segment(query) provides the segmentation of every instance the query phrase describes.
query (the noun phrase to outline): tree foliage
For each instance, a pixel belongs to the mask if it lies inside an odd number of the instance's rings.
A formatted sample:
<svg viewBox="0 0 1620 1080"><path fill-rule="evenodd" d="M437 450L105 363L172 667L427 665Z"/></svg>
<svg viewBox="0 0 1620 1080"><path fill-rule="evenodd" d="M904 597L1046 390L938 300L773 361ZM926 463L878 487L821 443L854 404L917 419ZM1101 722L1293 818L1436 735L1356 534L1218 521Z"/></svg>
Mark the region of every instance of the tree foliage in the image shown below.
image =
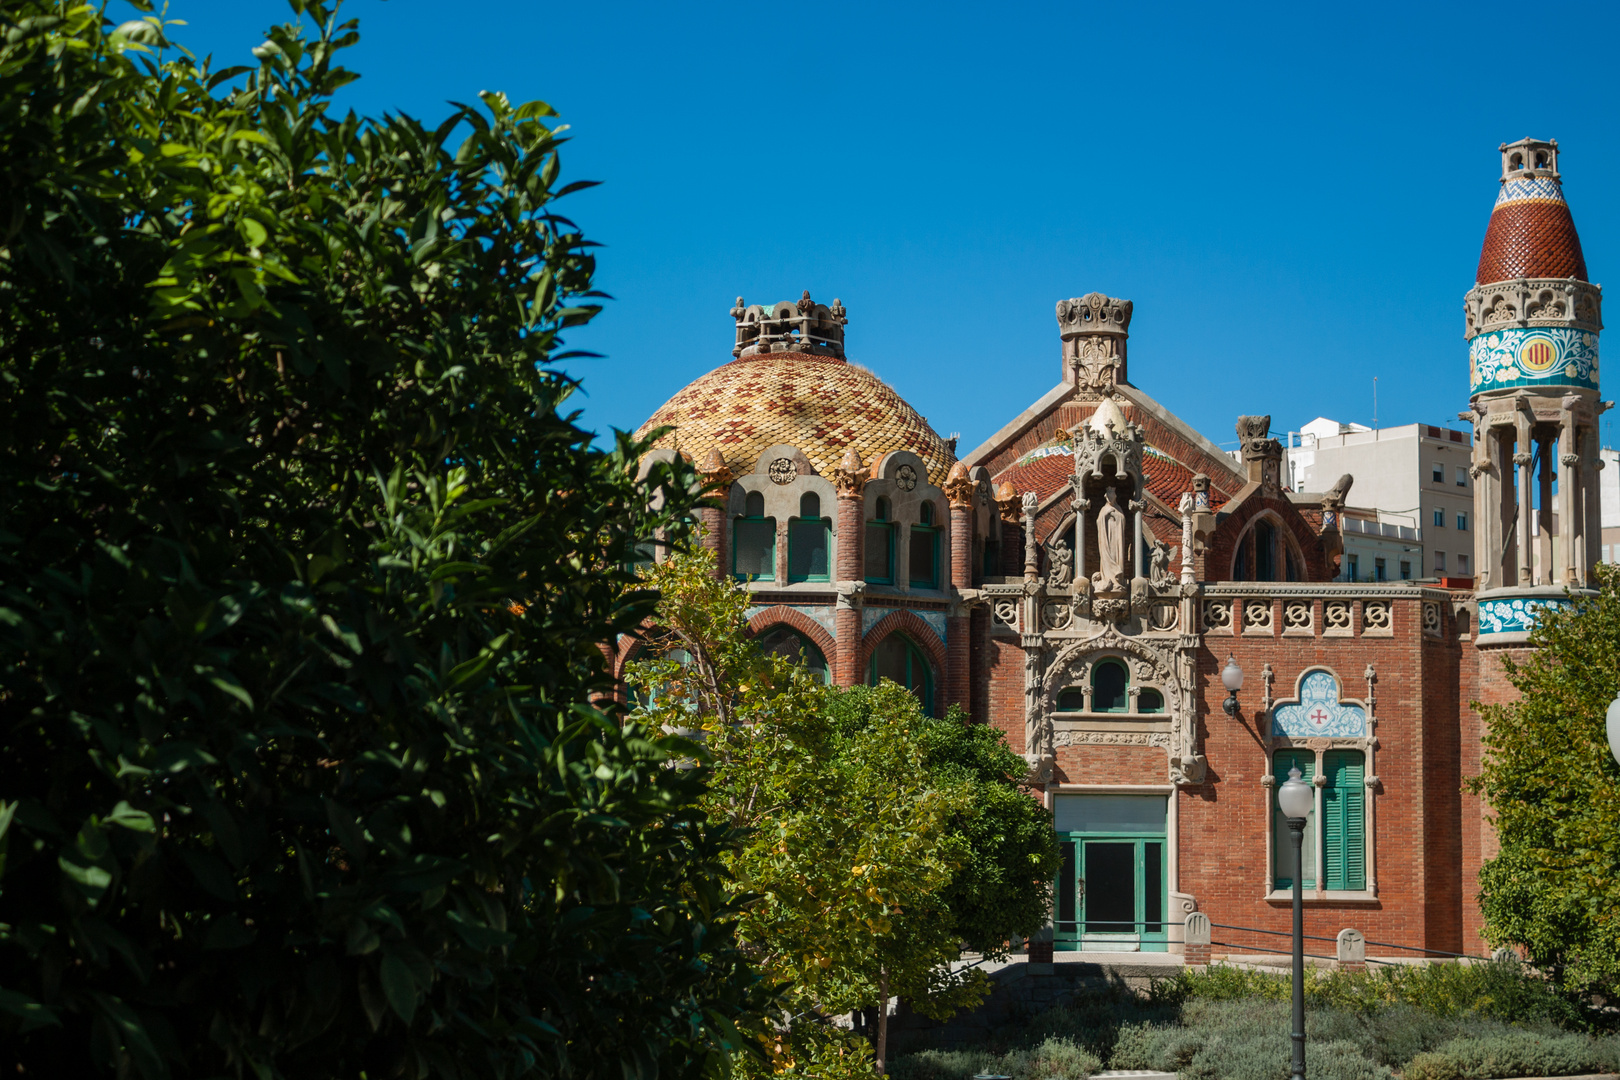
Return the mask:
<svg viewBox="0 0 1620 1080"><path fill-rule="evenodd" d="M965 785L970 794L967 805L950 820L949 832L953 845L966 853L942 896L952 930L970 950L998 959L1008 956L1014 939L1031 937L1047 924L1051 911L1051 885L1059 870L1060 854L1050 812L1027 792L1028 764L1008 746L1003 731L990 725L971 723L961 707L953 705L943 718L920 717L915 723L925 772L940 783ZM860 731L871 717L870 694L866 688L851 688L831 699L830 710L840 731Z"/></svg>
<svg viewBox="0 0 1620 1080"><path fill-rule="evenodd" d="M754 894L738 930L753 958L770 977L786 985L789 1019L773 1050L775 1063L814 1070L864 1069L864 1049L824 1026L827 1017L905 997L919 1012L942 1018L982 1000L987 983L979 970L952 970L965 939L971 946L1004 952L1010 935L1042 926L1056 851L1048 813L1018 788L1026 769L994 729L966 725L959 711L939 721L925 717L915 696L895 684L841 689L823 686L803 667L761 651L747 633L749 596L731 583L714 579L712 555L701 551L675 556L651 571L662 598L647 658L631 665L630 679L643 689L642 716L701 739L714 773L707 805L714 820L749 831L745 846L728 860L737 889ZM886 1017L879 1020L876 1056L880 1069L885 1056Z"/></svg>
<svg viewBox="0 0 1620 1080"><path fill-rule="evenodd" d="M730 936L734 899L721 886L731 834L696 807L703 777L668 767L669 740L592 708L611 688L598 645L642 623L655 600L623 567L638 537L683 535L692 475L677 462L635 479L644 446L622 435L604 452L568 411L561 333L596 314L591 246L553 204L564 195L552 109L487 93L438 124L337 114L331 95L355 77L338 63L358 31L321 0L290 0L302 23L273 29L255 68L211 71L169 46L156 19L113 30L96 8L61 0L8 0L0 19L0 510L0 1071L42 1076L473 1077L670 1075L712 1066L732 1048L755 989Z"/></svg>
<svg viewBox="0 0 1620 1080"><path fill-rule="evenodd" d="M1535 650L1523 664L1504 658L1508 677L1521 696L1514 704L1476 706L1487 723L1485 762L1472 786L1488 800L1501 850L1483 866L1479 883L1487 936L1493 944L1521 945L1534 963L1553 969L1570 990L1601 993L1612 1000L1620 988L1620 770L1606 742L1605 712L1620 690L1620 569L1600 564L1596 596L1574 595L1571 606L1546 610L1528 641Z"/></svg>

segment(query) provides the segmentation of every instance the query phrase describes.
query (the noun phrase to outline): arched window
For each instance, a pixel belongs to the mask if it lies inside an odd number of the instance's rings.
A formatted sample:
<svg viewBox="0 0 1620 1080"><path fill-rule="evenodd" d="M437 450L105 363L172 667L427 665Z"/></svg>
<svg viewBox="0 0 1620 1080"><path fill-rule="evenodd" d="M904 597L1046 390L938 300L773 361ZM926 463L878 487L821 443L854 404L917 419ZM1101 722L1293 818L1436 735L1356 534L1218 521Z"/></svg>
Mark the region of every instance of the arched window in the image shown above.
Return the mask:
<svg viewBox="0 0 1620 1080"><path fill-rule="evenodd" d="M745 496L745 513L734 520L733 535L733 573L738 581L774 580L776 575L775 564L776 523L774 518L765 517L763 493L751 492Z"/></svg>
<svg viewBox="0 0 1620 1080"><path fill-rule="evenodd" d="M1092 712L1126 712L1129 708L1128 698L1129 676L1125 663L1112 659L1097 661L1092 670Z"/></svg>
<svg viewBox="0 0 1620 1080"><path fill-rule="evenodd" d="M1067 712L1077 712L1085 710L1085 693L1082 687L1068 687L1059 692L1057 699L1057 710Z"/></svg>
<svg viewBox="0 0 1620 1080"><path fill-rule="evenodd" d="M926 656L917 645L902 633L891 633L877 644L872 654L869 670L869 684L874 686L886 678L912 691L918 698L926 715L934 716L934 692L932 668Z"/></svg>
<svg viewBox="0 0 1620 1080"><path fill-rule="evenodd" d="M1276 529L1270 521L1263 520L1256 523L1254 527L1255 581L1270 582L1277 580L1276 538Z"/></svg>
<svg viewBox="0 0 1620 1080"><path fill-rule="evenodd" d="M821 516L819 496L812 492L803 495L800 504L800 516L790 521L788 547L789 581L830 581L831 521Z"/></svg>
<svg viewBox="0 0 1620 1080"><path fill-rule="evenodd" d="M1164 702L1163 695L1157 690L1144 688L1138 694L1138 712L1145 714L1157 714L1164 712Z"/></svg>
<svg viewBox="0 0 1620 1080"><path fill-rule="evenodd" d="M1522 155L1515 153L1510 160L1510 168L1514 170L1518 170L1523 168L1523 160Z"/></svg>
<svg viewBox="0 0 1620 1080"><path fill-rule="evenodd" d="M874 518L866 522L865 539L865 578L867 582L878 584L894 584L894 527L890 502L885 496L875 499Z"/></svg>
<svg viewBox="0 0 1620 1080"><path fill-rule="evenodd" d="M939 529L935 522L935 509L932 503L924 502L920 506L918 523L911 526L909 550L910 560L909 579L910 587L936 589L940 587Z"/></svg>
<svg viewBox="0 0 1620 1080"><path fill-rule="evenodd" d="M825 683L830 683L830 669L824 654L808 637L789 627L779 625L772 628L760 641L761 648L767 653L781 655L796 663L800 663Z"/></svg>

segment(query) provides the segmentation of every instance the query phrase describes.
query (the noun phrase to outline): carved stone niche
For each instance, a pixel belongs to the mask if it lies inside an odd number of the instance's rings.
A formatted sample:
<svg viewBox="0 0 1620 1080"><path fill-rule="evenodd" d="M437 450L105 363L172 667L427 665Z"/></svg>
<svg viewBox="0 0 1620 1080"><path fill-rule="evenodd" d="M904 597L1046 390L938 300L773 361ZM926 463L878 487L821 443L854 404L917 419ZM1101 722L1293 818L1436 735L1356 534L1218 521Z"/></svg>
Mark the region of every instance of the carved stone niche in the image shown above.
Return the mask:
<svg viewBox="0 0 1620 1080"><path fill-rule="evenodd" d="M1107 625L1089 638L1062 643L1043 673L1037 706L1040 714L1048 719L1057 712L1057 696L1064 688L1077 685L1089 686L1089 676L1095 662L1106 657L1121 659L1128 665L1133 689L1151 687L1163 693L1165 711L1161 714L1111 714L1064 721L1064 730L1051 736L1062 745L1102 744L1163 746L1167 754L1167 772L1172 783L1201 784L1204 773L1204 760L1197 750L1195 706L1191 681L1183 675L1191 666L1181 660L1180 645L1121 634L1113 625ZM1142 731L1120 730L1140 723Z"/></svg>

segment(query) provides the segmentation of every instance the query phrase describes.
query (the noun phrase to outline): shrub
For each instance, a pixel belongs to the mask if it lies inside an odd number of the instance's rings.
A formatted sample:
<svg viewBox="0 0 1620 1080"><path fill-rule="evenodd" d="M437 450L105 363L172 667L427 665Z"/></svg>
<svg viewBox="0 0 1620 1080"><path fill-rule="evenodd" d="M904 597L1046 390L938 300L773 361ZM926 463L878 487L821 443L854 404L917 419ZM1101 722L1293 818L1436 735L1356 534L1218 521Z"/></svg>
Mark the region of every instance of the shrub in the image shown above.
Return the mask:
<svg viewBox="0 0 1620 1080"><path fill-rule="evenodd" d="M1066 1039L1049 1038L1032 1048L997 1051L982 1049L934 1050L903 1056L892 1061L888 1074L896 1080L957 1080L978 1073L998 1073L1010 1076L1015 1080L1086 1080L1101 1067L1099 1059L1080 1046Z"/></svg>
<svg viewBox="0 0 1620 1080"><path fill-rule="evenodd" d="M1620 1066L1620 1047L1614 1039L1596 1039L1576 1034L1549 1035L1526 1032L1507 1032L1481 1038L1476 1037L1455 1039L1433 1051L1415 1056L1404 1070L1405 1080L1492 1080L1496 1078L1546 1076L1564 1076L1613 1070Z"/></svg>

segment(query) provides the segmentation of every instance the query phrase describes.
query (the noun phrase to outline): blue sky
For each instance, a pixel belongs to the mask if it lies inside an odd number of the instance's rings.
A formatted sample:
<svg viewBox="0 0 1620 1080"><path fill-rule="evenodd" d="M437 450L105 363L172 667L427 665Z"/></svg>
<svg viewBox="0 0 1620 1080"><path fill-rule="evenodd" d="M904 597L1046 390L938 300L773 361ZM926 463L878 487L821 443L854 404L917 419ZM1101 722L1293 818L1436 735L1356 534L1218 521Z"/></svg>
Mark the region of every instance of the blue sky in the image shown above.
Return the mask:
<svg viewBox="0 0 1620 1080"><path fill-rule="evenodd" d="M1497 144L1527 136L1558 138L1565 185L1594 281L1602 282L1620 251L1620 86L1613 51L1620 5L1570 4L1531 12L1522 5L1049 5L882 4L691 5L634 3L457 5L421 0L349 0L364 37L347 64L364 75L344 100L359 112L404 111L433 122L484 88L549 101L573 128L563 174L605 182L560 204L602 248L599 284L616 299L569 344L605 354L571 366L584 379L588 426L634 428L679 387L730 358L732 300L842 299L849 312L848 353L892 384L940 431L974 447L1056 382L1061 368L1054 302L1095 290L1134 300L1130 379L1217 442L1231 444L1237 414L1270 412L1276 432L1321 416L1370 424L1376 375L1379 425L1454 422L1469 392L1461 311L1497 187ZM283 0L169 0L177 40L220 64L247 63L266 26L288 18Z"/></svg>

